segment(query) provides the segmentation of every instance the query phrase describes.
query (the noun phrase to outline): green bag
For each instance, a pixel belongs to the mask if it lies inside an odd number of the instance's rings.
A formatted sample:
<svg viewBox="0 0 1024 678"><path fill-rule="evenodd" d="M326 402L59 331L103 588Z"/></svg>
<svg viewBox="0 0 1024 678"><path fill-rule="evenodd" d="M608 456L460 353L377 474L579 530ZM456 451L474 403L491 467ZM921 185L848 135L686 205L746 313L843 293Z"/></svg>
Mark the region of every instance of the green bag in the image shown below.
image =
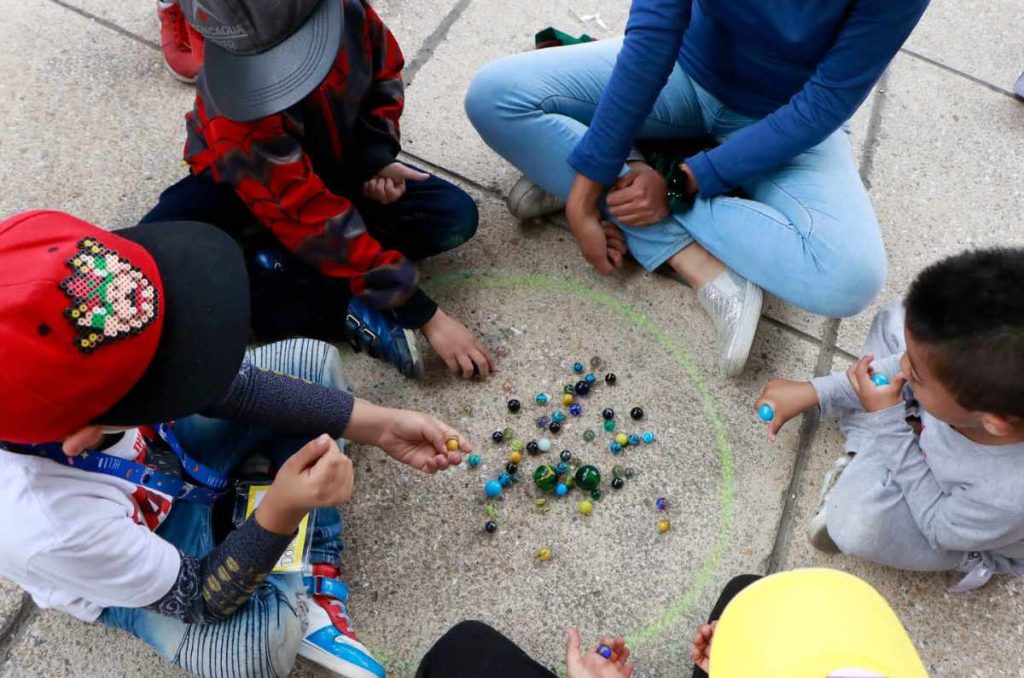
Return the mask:
<svg viewBox="0 0 1024 678"><path fill-rule="evenodd" d="M535 45L536 49L542 49L552 47L573 45L592 42L596 39L586 34L582 34L578 37L574 37L564 32L558 30L552 27L548 27L536 33L535 38Z"/></svg>

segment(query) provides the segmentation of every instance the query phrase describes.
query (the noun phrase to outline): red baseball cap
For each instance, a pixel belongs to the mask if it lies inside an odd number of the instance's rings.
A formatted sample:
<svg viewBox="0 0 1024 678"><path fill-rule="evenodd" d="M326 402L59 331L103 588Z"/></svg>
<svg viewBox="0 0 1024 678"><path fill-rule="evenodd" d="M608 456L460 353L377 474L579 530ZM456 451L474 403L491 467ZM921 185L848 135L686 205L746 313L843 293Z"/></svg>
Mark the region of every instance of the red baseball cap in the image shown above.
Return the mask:
<svg viewBox="0 0 1024 678"><path fill-rule="evenodd" d="M124 426L162 422L197 412L212 404L227 391L241 364L248 338L249 316L249 289L243 258L234 240L213 226L192 222L153 223L109 233L63 212L33 210L0 222L0 439L18 444L59 441L88 424Z"/></svg>

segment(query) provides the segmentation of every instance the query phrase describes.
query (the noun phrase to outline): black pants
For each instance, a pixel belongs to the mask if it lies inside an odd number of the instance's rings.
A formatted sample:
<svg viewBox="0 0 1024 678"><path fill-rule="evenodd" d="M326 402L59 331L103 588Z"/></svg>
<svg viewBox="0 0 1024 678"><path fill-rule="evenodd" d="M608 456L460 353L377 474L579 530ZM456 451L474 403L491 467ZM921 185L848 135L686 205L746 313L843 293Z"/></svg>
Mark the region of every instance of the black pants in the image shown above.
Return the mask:
<svg viewBox="0 0 1024 678"><path fill-rule="evenodd" d="M535 661L510 640L494 629L479 621L464 621L453 627L435 644L423 659L416 674L417 678L554 678L555 674ZM758 579L760 575L740 575L730 581L721 594L709 617L709 622L719 618L727 605L739 592ZM695 666L693 678L707 678L707 674Z"/></svg>
<svg viewBox="0 0 1024 678"><path fill-rule="evenodd" d="M542 666L531 658L513 642L488 625L478 621L463 621L452 628L435 644L423 659L416 674L416 678L556 678L555 674Z"/></svg>
<svg viewBox="0 0 1024 678"><path fill-rule="evenodd" d="M157 205L142 219L142 223L183 220L209 223L227 232L243 249L249 272L253 335L257 341L271 341L291 336L305 336L331 341L342 340L346 309L351 295L347 281L325 276L283 248L270 231L261 225L230 186L218 183L205 175L189 175L163 192ZM459 188L440 178L433 176L424 181L407 181L406 193L395 203L382 205L366 199L355 187L345 193L364 219L368 231L386 249L396 250L416 261L453 249L474 237L478 222L478 211L472 198ZM418 327L430 318L415 318L414 312L406 326Z"/></svg>

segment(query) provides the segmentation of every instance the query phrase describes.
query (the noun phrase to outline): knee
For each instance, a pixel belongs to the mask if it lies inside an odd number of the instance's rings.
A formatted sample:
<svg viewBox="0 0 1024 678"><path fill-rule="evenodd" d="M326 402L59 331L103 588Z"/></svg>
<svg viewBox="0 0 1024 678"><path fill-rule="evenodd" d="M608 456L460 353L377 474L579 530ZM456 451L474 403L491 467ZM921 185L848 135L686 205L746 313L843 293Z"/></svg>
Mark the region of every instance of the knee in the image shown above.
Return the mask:
<svg viewBox="0 0 1024 678"><path fill-rule="evenodd" d="M279 582L274 584L265 583L260 591L263 595L260 605L256 606L260 619L265 625L265 636L264 641L253 650L262 666L270 668L269 675L284 678L291 675L300 646L307 630L307 618L305 612L304 588L301 584L301 580L295 579L283 584Z"/></svg>
<svg viewBox="0 0 1024 678"><path fill-rule="evenodd" d="M510 120L516 113L524 108L532 108L527 100L516 97L514 93L521 90L518 73L520 69L509 66L515 60L515 56L497 60L487 64L474 75L464 100L465 111L470 121L485 140L495 131Z"/></svg>
<svg viewBox="0 0 1024 678"><path fill-rule="evenodd" d="M887 538L880 530L881 525L876 511L866 504L863 497L854 496L856 492L848 491L840 483L834 489L828 503L826 513L826 524L829 535L842 553L868 560L876 560L875 556L880 544Z"/></svg>
<svg viewBox="0 0 1024 678"><path fill-rule="evenodd" d="M463 244L472 238L477 231L479 223L479 213L477 204L467 193L460 191L460 196L458 199L453 221L454 225L453 230L458 236L459 240L458 244Z"/></svg>
<svg viewBox="0 0 1024 678"><path fill-rule="evenodd" d="M446 202L446 217L444 221L444 234L439 248L443 251L451 250L463 244L473 238L477 230L479 222L479 212L475 201L464 191L458 187L452 186Z"/></svg>
<svg viewBox="0 0 1024 678"><path fill-rule="evenodd" d="M271 675L283 678L291 675L299 649L300 644L305 634L304 625L295 614L286 614L281 616L278 623L271 630L266 647L258 650L265 655L265 666L271 667Z"/></svg>
<svg viewBox="0 0 1024 678"><path fill-rule="evenodd" d="M292 671L305 631L304 615L300 616L298 588L279 587L267 581L254 594L245 607L226 619L211 625L189 625L175 651L174 662L189 673L206 678L221 675L216 669L221 660L230 661L236 668L237 675L287 677Z"/></svg>
<svg viewBox="0 0 1024 678"><path fill-rule="evenodd" d="M819 299L819 308L812 310L816 313L832 317L849 317L861 312L880 294L886 277L887 265L884 251L875 251L872 247L863 249L852 249L839 254L842 258L839 266L831 269L819 288L821 295Z"/></svg>
<svg viewBox="0 0 1024 678"><path fill-rule="evenodd" d="M499 635L497 631L485 623L477 620L465 620L455 625L438 640L434 647L436 649L441 648L442 653L445 649L455 650L486 647L485 639Z"/></svg>

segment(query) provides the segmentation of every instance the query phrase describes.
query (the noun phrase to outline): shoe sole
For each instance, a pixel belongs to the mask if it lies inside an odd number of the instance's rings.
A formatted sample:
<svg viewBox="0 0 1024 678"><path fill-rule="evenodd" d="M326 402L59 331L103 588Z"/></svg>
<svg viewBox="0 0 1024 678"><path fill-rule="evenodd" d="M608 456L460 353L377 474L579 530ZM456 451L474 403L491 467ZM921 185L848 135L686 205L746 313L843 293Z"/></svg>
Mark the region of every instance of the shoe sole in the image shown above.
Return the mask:
<svg viewBox="0 0 1024 678"><path fill-rule="evenodd" d="M821 511L813 517L807 528L807 534L808 540L813 547L820 552L832 555L839 554L841 551L828 533L826 515L824 511Z"/></svg>
<svg viewBox="0 0 1024 678"><path fill-rule="evenodd" d="M195 77L189 78L178 73L163 59L163 64L165 69L173 78L182 83L190 85L195 85L196 79Z"/></svg>
<svg viewBox="0 0 1024 678"><path fill-rule="evenodd" d="M412 368L410 374L402 373L406 376L414 379L422 377L424 371L424 367L417 344L415 332L409 329L403 329L411 360Z"/></svg>
<svg viewBox="0 0 1024 678"><path fill-rule="evenodd" d="M565 208L564 204L554 206L550 209L542 210L535 212L523 213L521 209L521 204L524 198L534 189L541 190L536 184L529 182L523 177L516 184L510 192L506 200L507 207L511 215L518 220L521 221L538 218L549 214L553 214ZM526 187L521 188L521 184Z"/></svg>
<svg viewBox="0 0 1024 678"><path fill-rule="evenodd" d="M304 640L299 647L298 655L317 665L346 678L382 678L378 674L346 662L342 662L336 657L314 646Z"/></svg>
<svg viewBox="0 0 1024 678"><path fill-rule="evenodd" d="M746 281L744 302L736 331L724 353L725 358L722 365L725 376L730 377L737 376L744 370L760 318L763 302L763 293L761 288L749 281ZM733 355L739 350L739 355Z"/></svg>
<svg viewBox="0 0 1024 678"><path fill-rule="evenodd" d="M355 353L365 353L371 357L393 366L405 377L415 379L421 377L424 372L424 366L417 345L415 331L403 328L403 335L408 351L410 362L408 367L393 364L379 349L375 349L368 339L368 345L364 347L354 335L349 337L345 340ZM377 337L368 330L364 330L370 337Z"/></svg>

